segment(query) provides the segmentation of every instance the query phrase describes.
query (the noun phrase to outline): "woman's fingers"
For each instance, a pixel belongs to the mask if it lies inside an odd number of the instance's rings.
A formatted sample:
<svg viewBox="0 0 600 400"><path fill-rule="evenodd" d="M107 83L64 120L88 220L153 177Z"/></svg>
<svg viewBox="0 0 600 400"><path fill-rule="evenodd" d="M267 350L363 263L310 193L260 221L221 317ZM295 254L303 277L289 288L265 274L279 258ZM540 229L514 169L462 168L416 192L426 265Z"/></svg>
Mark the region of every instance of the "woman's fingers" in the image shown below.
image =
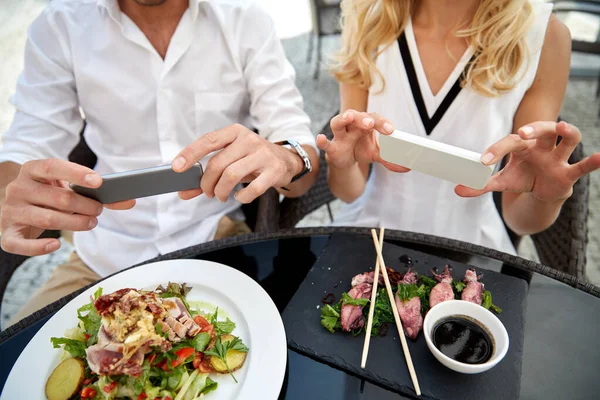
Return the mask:
<svg viewBox="0 0 600 400"><path fill-rule="evenodd" d="M324 134L320 134L316 136L316 141L318 148L327 153L333 153L334 151L334 147L331 141L327 139L327 138Z"/></svg>
<svg viewBox="0 0 600 400"><path fill-rule="evenodd" d="M588 157L587 157L579 162L568 167L567 174L570 179L575 182L585 175L597 170L600 169L600 153L596 153Z"/></svg>
<svg viewBox="0 0 600 400"><path fill-rule="evenodd" d="M562 138L554 153L559 160L568 160L571 155L579 143L581 142L582 136L578 128L572 125L565 122L560 122L556 127L557 134Z"/></svg>
<svg viewBox="0 0 600 400"><path fill-rule="evenodd" d="M368 130L373 129L375 125L375 119L368 114L364 112L360 112L355 110L349 109L333 118L330 123L334 135L346 132L347 130L346 128L351 125L356 128L363 130Z"/></svg>
<svg viewBox="0 0 600 400"><path fill-rule="evenodd" d="M502 177L502 170L491 177L488 181L486 185L483 189L476 189L472 188L462 185L457 185L455 188L455 193L462 197L476 197L491 192L502 192L507 190L507 187Z"/></svg>
<svg viewBox="0 0 600 400"><path fill-rule="evenodd" d="M392 163L386 161L382 159L378 160L384 167L392 172L401 173L405 173L411 171L411 169Z"/></svg>
<svg viewBox="0 0 600 400"><path fill-rule="evenodd" d="M517 153L528 149L535 144L533 141L523 140L519 135L509 134L488 148L483 154L481 158L481 162L486 165L492 165L499 162L507 155L511 153Z"/></svg>
<svg viewBox="0 0 600 400"><path fill-rule="evenodd" d="M373 118L374 122L374 129L383 134L388 135L394 132L395 129L392 123L388 120L380 116L379 114L375 113L368 114Z"/></svg>
<svg viewBox="0 0 600 400"><path fill-rule="evenodd" d="M537 121L520 128L517 133L523 140L536 140L536 146L540 149L546 151L551 151L555 148L558 134L556 128L558 123L550 121Z"/></svg>

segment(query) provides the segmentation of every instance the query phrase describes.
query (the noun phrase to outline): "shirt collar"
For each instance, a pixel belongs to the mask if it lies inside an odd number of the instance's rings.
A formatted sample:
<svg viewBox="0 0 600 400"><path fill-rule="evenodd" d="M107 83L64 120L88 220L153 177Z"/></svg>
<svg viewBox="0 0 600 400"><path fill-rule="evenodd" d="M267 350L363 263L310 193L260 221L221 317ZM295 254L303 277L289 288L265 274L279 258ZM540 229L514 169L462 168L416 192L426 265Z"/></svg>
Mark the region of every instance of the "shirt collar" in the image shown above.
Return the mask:
<svg viewBox="0 0 600 400"><path fill-rule="evenodd" d="M120 22L120 14L121 12L117 0L97 0L98 4L106 8L110 16ZM211 0L189 0L189 4L190 14L192 18L192 21L196 21L199 11L199 3L207 2Z"/></svg>

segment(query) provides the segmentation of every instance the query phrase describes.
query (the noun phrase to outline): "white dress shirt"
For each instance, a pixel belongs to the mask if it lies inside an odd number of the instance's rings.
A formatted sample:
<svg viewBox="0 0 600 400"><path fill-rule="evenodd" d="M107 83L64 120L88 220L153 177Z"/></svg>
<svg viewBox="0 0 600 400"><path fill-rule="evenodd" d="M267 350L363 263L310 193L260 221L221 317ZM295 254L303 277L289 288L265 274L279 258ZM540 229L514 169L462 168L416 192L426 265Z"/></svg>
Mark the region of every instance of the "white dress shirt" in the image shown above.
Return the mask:
<svg viewBox="0 0 600 400"><path fill-rule="evenodd" d="M302 110L302 98L294 83L294 72L285 55L269 15L251 1L191 0L172 38L164 61L159 55L140 29L119 8L117 0L52 0L30 28L25 53L25 68L18 81L16 93L11 101L17 109L14 121L3 137L0 160L22 164L29 160L49 158L66 158L78 141L83 122L80 109L87 120L85 139L98 158L96 171L105 174L171 163L178 152L205 133L236 123L255 129L272 143L291 138L316 148L309 126L309 118ZM147 259L213 239L219 219L241 206L232 196L225 203L202 196L185 202L173 193L138 200L135 207L128 211L104 211L96 228L88 232L76 232L74 236L75 248L82 260L102 277Z"/></svg>

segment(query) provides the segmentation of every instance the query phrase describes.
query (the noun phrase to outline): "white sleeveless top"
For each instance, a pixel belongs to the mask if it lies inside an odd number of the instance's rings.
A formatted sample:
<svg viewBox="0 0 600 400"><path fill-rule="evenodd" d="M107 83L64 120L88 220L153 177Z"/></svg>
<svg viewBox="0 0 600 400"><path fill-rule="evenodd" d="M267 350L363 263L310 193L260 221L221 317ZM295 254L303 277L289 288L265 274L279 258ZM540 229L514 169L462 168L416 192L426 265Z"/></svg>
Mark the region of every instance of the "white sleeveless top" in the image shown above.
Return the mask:
<svg viewBox="0 0 600 400"><path fill-rule="evenodd" d="M439 92L434 96L431 91L420 60L411 22L405 28L404 36L384 51L378 58L376 63L386 82L383 92L379 91L381 85L374 84L368 98L368 112L376 112L390 120L396 129L436 140L481 153L489 146L512 132L514 116L524 95L533 83L537 70L546 30L552 8L551 4L532 2L535 20L527 36L527 43L530 54L529 61L522 66L523 79L508 93L492 98L483 96L467 88L460 90L457 82L474 53L472 47L467 50ZM455 184L414 171L406 173L394 173L375 162L363 195L352 204L344 204L333 225L343 225L379 227L431 234L481 245L512 254L516 253L493 201L492 193L474 198L462 198L454 193ZM433 129L428 119L436 119L435 113L438 108L444 109L449 105ZM414 77L412 84L416 89L417 97L412 95L410 75ZM450 104L453 92L459 92ZM402 53L409 56L403 62ZM419 86L422 100L418 99Z"/></svg>

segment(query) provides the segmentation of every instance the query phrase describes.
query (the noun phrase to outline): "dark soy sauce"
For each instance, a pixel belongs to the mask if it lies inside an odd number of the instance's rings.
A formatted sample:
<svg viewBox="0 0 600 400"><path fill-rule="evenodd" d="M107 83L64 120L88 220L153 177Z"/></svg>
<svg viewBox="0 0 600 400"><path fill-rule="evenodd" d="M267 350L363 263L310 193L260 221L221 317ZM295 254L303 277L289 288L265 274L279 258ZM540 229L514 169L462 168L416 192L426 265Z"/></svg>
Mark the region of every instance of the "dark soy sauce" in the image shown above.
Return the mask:
<svg viewBox="0 0 600 400"><path fill-rule="evenodd" d="M480 325L468 317L462 316L450 316L437 323L433 329L432 336L434 345L445 355L459 362L469 364L482 364L488 361L491 357L493 353L493 341L489 333Z"/></svg>

